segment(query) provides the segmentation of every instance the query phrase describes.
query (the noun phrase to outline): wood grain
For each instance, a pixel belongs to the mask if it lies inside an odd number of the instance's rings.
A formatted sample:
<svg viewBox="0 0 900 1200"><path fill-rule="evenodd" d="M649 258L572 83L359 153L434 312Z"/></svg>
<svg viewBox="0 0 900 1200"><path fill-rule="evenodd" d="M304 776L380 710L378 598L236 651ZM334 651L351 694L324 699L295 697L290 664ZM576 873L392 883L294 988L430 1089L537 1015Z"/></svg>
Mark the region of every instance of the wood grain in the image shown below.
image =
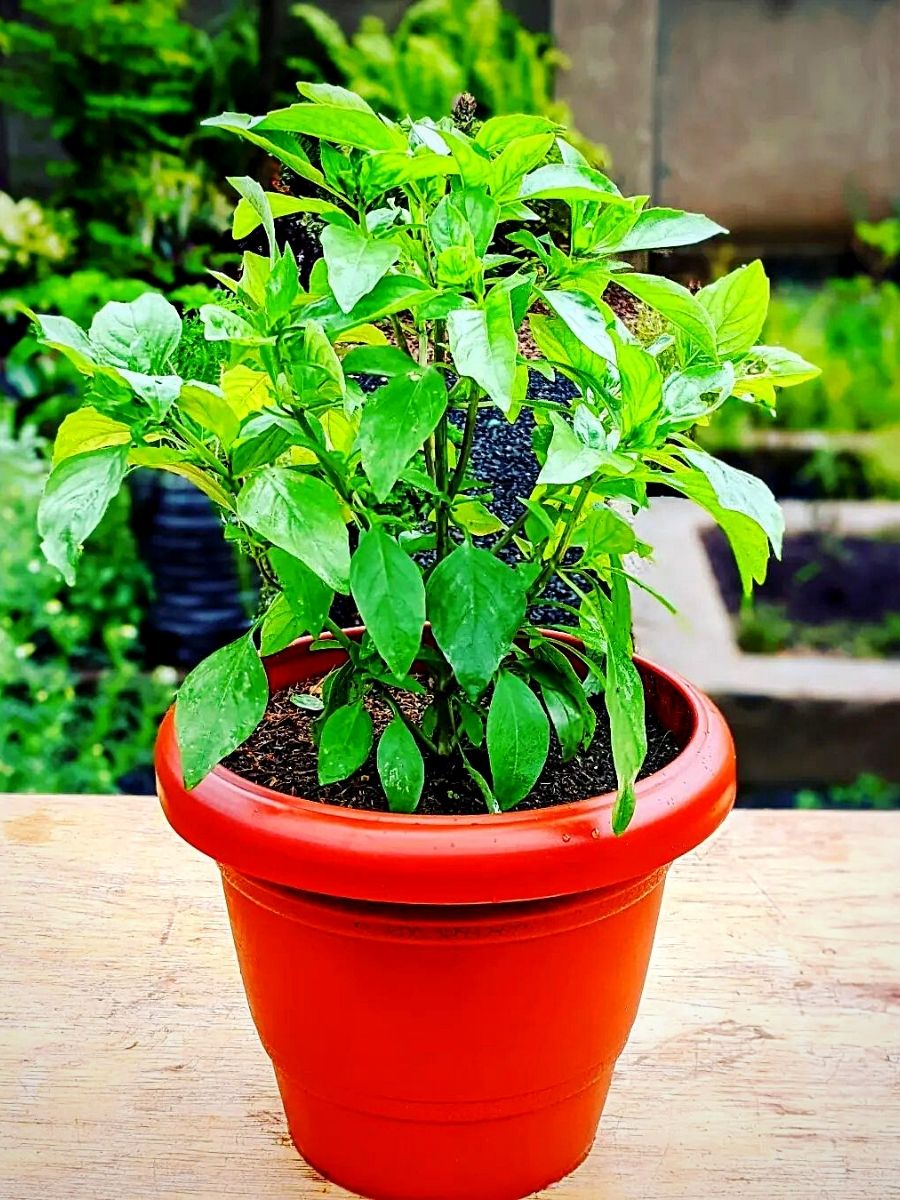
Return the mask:
<svg viewBox="0 0 900 1200"><path fill-rule="evenodd" d="M897 868L900 813L740 812L733 815L717 838L673 868L641 1015L618 1070L594 1152L575 1176L540 1195L550 1200L883 1200L900 1196L900 905ZM174 837L151 798L0 797L0 1199L5 1200L339 1200L349 1194L325 1182L297 1157L287 1138L274 1080L246 1011L214 866Z"/></svg>

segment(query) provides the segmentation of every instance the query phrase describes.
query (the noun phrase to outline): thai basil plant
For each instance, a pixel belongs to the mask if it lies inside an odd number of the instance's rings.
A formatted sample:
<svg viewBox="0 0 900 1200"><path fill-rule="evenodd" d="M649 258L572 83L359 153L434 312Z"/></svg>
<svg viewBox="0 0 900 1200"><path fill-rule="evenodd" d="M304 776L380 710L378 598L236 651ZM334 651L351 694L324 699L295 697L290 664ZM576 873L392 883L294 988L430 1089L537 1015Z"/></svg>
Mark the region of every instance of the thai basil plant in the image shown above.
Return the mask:
<svg viewBox="0 0 900 1200"><path fill-rule="evenodd" d="M643 686L632 659L629 556L650 554L628 519L661 484L710 511L731 542L745 590L764 579L770 550L780 553L782 514L764 484L702 452L690 435L731 396L772 408L777 388L802 382L817 370L784 349L757 345L767 308L769 282L757 261L694 293L664 277L637 271L624 254L697 242L724 231L702 215L648 206L648 197L626 197L574 150L551 119L500 115L464 133L450 120L388 121L352 92L328 85L300 84L301 102L259 118L230 112L206 123L238 133L279 159L310 186L307 198L266 192L251 178L236 178L235 235L263 227L268 254L245 253L238 279L217 275L223 301L199 310L216 378L184 378L179 366L184 328L177 310L156 293L101 308L87 332L62 317L35 316L44 340L70 359L86 379L84 405L61 424L39 517L44 553L71 583L82 546L131 470L150 467L181 474L199 486L221 511L225 533L256 562L268 602L247 635L211 655L188 676L177 699L176 724L186 785L192 787L253 732L267 708L267 681L259 655L277 652L303 633L337 639L349 657L305 703L317 707L318 774L323 785L351 776L372 754L374 734L366 699L377 693L393 713L375 748L378 774L392 810L415 810L428 763L449 755L476 784L490 812L511 809L528 795L544 768L553 727L563 759L579 754L596 732L592 697L603 693L619 789L613 820L617 832L627 827L646 744ZM533 416L537 482L510 525L491 513L491 481L475 475L471 454L485 407L512 421L526 408ZM583 647L568 654L528 617L555 579L569 589ZM291 249L280 244L275 219L288 212L314 213L323 224L321 256L304 287ZM336 594L352 596L366 627L361 641L349 640L329 615ZM569 234L554 240L536 217L538 201L566 208ZM531 398L529 372L570 381L558 400ZM639 319L624 321L608 301L628 293ZM423 716L412 720L403 692L419 694Z"/></svg>

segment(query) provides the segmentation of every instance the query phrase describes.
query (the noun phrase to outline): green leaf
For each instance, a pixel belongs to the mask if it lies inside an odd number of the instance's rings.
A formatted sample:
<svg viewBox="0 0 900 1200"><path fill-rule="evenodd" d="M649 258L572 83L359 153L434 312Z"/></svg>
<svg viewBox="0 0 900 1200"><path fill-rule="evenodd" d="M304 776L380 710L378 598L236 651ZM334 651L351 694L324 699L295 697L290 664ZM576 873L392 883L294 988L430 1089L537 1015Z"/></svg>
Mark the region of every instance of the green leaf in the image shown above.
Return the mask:
<svg viewBox="0 0 900 1200"><path fill-rule="evenodd" d="M575 675L570 665L560 658L558 653L552 657L546 653L546 646L540 657L529 664L529 674L539 685L542 697L558 740L563 761L570 761L582 745L589 745L596 721L581 682Z"/></svg>
<svg viewBox="0 0 900 1200"><path fill-rule="evenodd" d="M604 606L606 643L604 700L609 719L613 758L619 789L612 815L613 832L617 835L622 834L630 822L635 806L634 786L647 752L645 701L642 681L633 660L631 629L631 605L627 582L621 573L615 573L611 583L612 601Z"/></svg>
<svg viewBox="0 0 900 1200"><path fill-rule="evenodd" d="M164 470L177 475L188 480L218 505L227 511L233 511L232 496L223 489L217 475L198 465L192 459L190 452L154 445L146 445L132 448L128 454L128 460L131 465Z"/></svg>
<svg viewBox="0 0 900 1200"><path fill-rule="evenodd" d="M262 118L241 113L225 112L216 117L209 118L201 122L203 126L220 128L238 135L281 161L299 176L315 185L330 190L321 171L312 165L296 138L291 133L276 133L262 134L257 128Z"/></svg>
<svg viewBox="0 0 900 1200"><path fill-rule="evenodd" d="M318 138L330 143L354 147L365 150L406 150L406 138L396 126L390 125L371 112L339 105L337 104L297 104L271 112L256 123L255 128L261 132L288 131Z"/></svg>
<svg viewBox="0 0 900 1200"><path fill-rule="evenodd" d="M266 289L271 274L272 264L269 258L254 253L250 251L245 251L242 256L242 263L239 283L237 290L239 295L244 302L249 301L251 308L263 309L265 303Z"/></svg>
<svg viewBox="0 0 900 1200"><path fill-rule="evenodd" d="M373 729L372 720L362 701L336 708L326 719L321 731L318 756L318 778L320 785L325 786L339 781L351 775L361 767L368 757L373 744Z"/></svg>
<svg viewBox="0 0 900 1200"><path fill-rule="evenodd" d="M729 397L734 386L735 378L733 365L728 361L719 365L703 365L672 373L666 378L663 388L664 425L674 429L687 428L714 411Z"/></svg>
<svg viewBox="0 0 900 1200"><path fill-rule="evenodd" d="M128 370L124 368L118 368L118 373L129 385L135 394L148 405L155 421L162 421L182 391L183 381L178 375L162 375L154 376Z"/></svg>
<svg viewBox="0 0 900 1200"><path fill-rule="evenodd" d="M53 448L52 459L54 465L75 455L117 445L128 445L131 440L131 432L127 426L92 407L88 406L67 415L62 422L57 433Z"/></svg>
<svg viewBox="0 0 900 1200"><path fill-rule="evenodd" d="M280 652L306 632L302 627L290 606L284 593L279 593L266 611L260 626L260 653L264 656L272 655Z"/></svg>
<svg viewBox="0 0 900 1200"><path fill-rule="evenodd" d="M425 589L419 568L400 547L395 539L376 526L360 535L358 547L350 562L350 589L364 623L379 653L394 676L402 678L407 674L419 651L426 610Z"/></svg>
<svg viewBox="0 0 900 1200"><path fill-rule="evenodd" d="M78 358L90 363L95 362L95 351L86 333L73 321L66 317L49 314L33 314L33 319L38 325L42 339L55 348L73 351Z"/></svg>
<svg viewBox="0 0 900 1200"><path fill-rule="evenodd" d="M328 273L329 285L341 309L345 314L351 312L359 301L371 291L397 261L400 253L399 247L395 242L374 240L357 231L330 224L321 234L321 242Z"/></svg>
<svg viewBox="0 0 900 1200"><path fill-rule="evenodd" d="M454 524L475 536L484 536L501 531L504 527L503 522L486 508L484 504L474 499L463 499L454 503L450 516Z"/></svg>
<svg viewBox="0 0 900 1200"><path fill-rule="evenodd" d="M394 346L360 346L349 351L342 360L343 369L345 374L369 375L390 378L400 375L407 375L420 369L415 361L405 352Z"/></svg>
<svg viewBox="0 0 900 1200"><path fill-rule="evenodd" d="M672 280L659 276L628 272L616 274L616 283L660 313L676 328L682 332L710 358L716 359L716 343L715 330L711 317L697 297L686 288Z"/></svg>
<svg viewBox="0 0 900 1200"><path fill-rule="evenodd" d="M376 759L380 780L391 810L401 812L413 812L417 808L424 785L424 762L414 736L400 717L395 716L385 729L378 743Z"/></svg>
<svg viewBox="0 0 900 1200"><path fill-rule="evenodd" d="M728 230L703 215L670 208L652 207L641 212L631 230L623 239L607 248L610 252L623 253L643 250L692 245Z"/></svg>
<svg viewBox="0 0 900 1200"><path fill-rule="evenodd" d="M445 195L439 202L427 220L428 231L434 246L439 252L465 246L470 239L472 249L479 258L484 256L492 239L499 216L499 208L495 201L480 188L463 188Z"/></svg>
<svg viewBox="0 0 900 1200"><path fill-rule="evenodd" d="M371 200L387 191L415 182L419 182L455 174L458 169L453 159L431 152L424 152L413 155L398 151L387 151L366 156L360 167L360 185L364 195Z"/></svg>
<svg viewBox="0 0 900 1200"><path fill-rule="evenodd" d="M608 254L618 248L637 221L645 201L645 197L631 197L628 205L602 205L596 202L581 202L574 207L573 212L571 253L575 256Z"/></svg>
<svg viewBox="0 0 900 1200"><path fill-rule="evenodd" d="M330 401L343 398L347 393L342 364L330 340L321 325L316 321L308 320L303 327L303 340L302 355L298 355L295 349L292 361L292 378L295 389L305 404L309 404L313 397L320 401Z"/></svg>
<svg viewBox="0 0 900 1200"><path fill-rule="evenodd" d="M351 329L379 320L402 310L413 309L438 295L424 280L408 275L392 274L385 276L348 314L342 311L333 296L327 296L309 306L305 311L305 315L319 322L331 338Z"/></svg>
<svg viewBox="0 0 900 1200"><path fill-rule="evenodd" d="M175 705L175 725L185 788L191 791L225 757L245 741L255 729L264 715L268 698L267 678L252 639L249 633L214 652L191 671L180 688Z"/></svg>
<svg viewBox="0 0 900 1200"><path fill-rule="evenodd" d="M283 216L301 213L323 214L328 213L343 213L342 209L330 201L311 197L296 197L278 192L266 192L265 197L272 216L276 219ZM264 218L248 199L243 198L238 202L233 215L232 235L235 240L242 240L255 231L263 222Z"/></svg>
<svg viewBox="0 0 900 1200"><path fill-rule="evenodd" d="M713 489L719 504L725 509L744 514L756 522L765 532L776 555L780 557L784 532L784 513L766 484L758 478L721 461L703 451L696 449L682 448L680 453L690 464L705 475Z"/></svg>
<svg viewBox="0 0 900 1200"><path fill-rule="evenodd" d="M157 293L148 292L129 303L110 301L95 316L90 327L90 343L98 361L114 367L124 368L150 375L164 375L166 366L181 337L182 323L177 311L166 299Z"/></svg>
<svg viewBox="0 0 900 1200"><path fill-rule="evenodd" d="M761 262L756 261L741 267L701 289L695 297L710 315L716 334L716 346L721 357L739 356L751 348L761 333L766 318L769 300L769 282Z"/></svg>
<svg viewBox="0 0 900 1200"><path fill-rule="evenodd" d="M696 469L659 474L659 480L675 488L711 514L728 539L738 568L744 593L750 595L754 582L761 584L765 581L770 552L769 539L765 531L755 520L743 513L729 509L720 504L714 489L704 474Z"/></svg>
<svg viewBox="0 0 900 1200"><path fill-rule="evenodd" d="M500 663L508 652L525 616L525 588L522 578L515 570L487 551L467 543L457 548L434 568L426 584L427 610L436 642L450 664L460 685L470 698L475 699L484 691Z"/></svg>
<svg viewBox="0 0 900 1200"><path fill-rule="evenodd" d="M544 161L554 142L553 133L547 133L517 139L509 143L493 162L491 172L491 190L499 202L517 198L523 177Z"/></svg>
<svg viewBox="0 0 900 1200"><path fill-rule="evenodd" d="M578 751L584 734L584 726L580 707L568 690L560 686L556 679L539 677L539 684L543 700L559 742L563 761L570 761Z"/></svg>
<svg viewBox="0 0 900 1200"><path fill-rule="evenodd" d="M327 83L297 82L297 90L301 95L314 102L376 115L368 102L354 92L340 86Z"/></svg>
<svg viewBox="0 0 900 1200"><path fill-rule="evenodd" d="M558 199L570 202L578 200L599 200L605 203L623 204L630 203L622 198L615 185L602 173L590 167L564 164L547 164L525 176L518 192L518 200Z"/></svg>
<svg viewBox="0 0 900 1200"><path fill-rule="evenodd" d="M591 507L584 519L577 527L572 539L572 546L584 548L584 556L580 561L583 566L598 555L620 555L630 553L635 549L637 540L633 529L629 522L605 504L596 504Z"/></svg>
<svg viewBox="0 0 900 1200"><path fill-rule="evenodd" d="M514 140L552 133L559 129L558 125L547 117L521 114L505 114L489 118L479 129L475 138L476 144L491 153L497 152Z"/></svg>
<svg viewBox="0 0 900 1200"><path fill-rule="evenodd" d="M549 415L553 431L545 462L537 479L538 485L562 485L575 483L600 471L621 475L629 472L634 464L630 459L619 453L589 446L582 442L560 414L553 412Z"/></svg>
<svg viewBox="0 0 900 1200"><path fill-rule="evenodd" d="M239 418L228 402L221 388L214 385L196 381L191 381L182 385L178 401L179 409L204 429L214 434L226 449L230 448L237 436L240 424Z"/></svg>
<svg viewBox="0 0 900 1200"><path fill-rule="evenodd" d="M317 636L323 630L334 596L333 590L297 557L274 547L269 553L269 560L283 589L282 594L294 617L299 631L295 637L307 633Z"/></svg>
<svg viewBox="0 0 900 1200"><path fill-rule="evenodd" d="M200 307L198 315L204 327L204 338L209 341L231 341L241 344L253 345L264 341L249 322L238 313L213 304L207 304Z"/></svg>
<svg viewBox="0 0 900 1200"><path fill-rule="evenodd" d="M428 367L418 379L412 375L398 376L367 397L363 408L358 440L363 468L372 485L378 500L383 501L389 494L404 468L435 428L446 409L448 399L443 376L435 367Z"/></svg>
<svg viewBox="0 0 900 1200"><path fill-rule="evenodd" d="M468 188L481 188L485 186L490 176L491 164L487 155L467 136L457 130L449 129L441 129L441 137L449 148L458 168L463 185Z"/></svg>
<svg viewBox="0 0 900 1200"><path fill-rule="evenodd" d="M780 346L762 346L758 345L751 348L747 357L754 365L764 369L751 374L742 374L739 383L743 386L750 384L755 380L769 380L779 387L791 387L809 381L821 374L821 369L805 360L799 355Z"/></svg>
<svg viewBox="0 0 900 1200"><path fill-rule="evenodd" d="M127 445L114 445L66 457L53 468L46 482L37 515L38 531L42 539L41 548L48 562L59 570L69 587L75 583L75 568L85 540L96 529L110 502L118 492L125 475L128 458Z"/></svg>
<svg viewBox="0 0 900 1200"><path fill-rule="evenodd" d="M645 444L651 442L656 428L658 414L662 404L663 384L662 374L654 357L638 346L624 344L619 346L617 354L621 388L622 405L627 434L639 437L642 433Z"/></svg>
<svg viewBox="0 0 900 1200"><path fill-rule="evenodd" d="M273 214L268 197L259 183L251 177L228 177L227 181L251 208L259 219L263 226L266 234L269 251L270 262L274 265L278 251L278 247L275 234Z"/></svg>
<svg viewBox="0 0 900 1200"><path fill-rule="evenodd" d="M604 313L591 298L581 291L551 291L540 293L579 341L595 354L614 365L617 361L616 345L609 330L609 322Z"/></svg>
<svg viewBox="0 0 900 1200"><path fill-rule="evenodd" d="M488 294L482 306L455 310L448 315L447 330L451 352L455 365L461 376L472 378L478 383L503 412L508 412L512 403L518 346L509 291L496 284Z"/></svg>
<svg viewBox="0 0 900 1200"><path fill-rule="evenodd" d="M543 769L549 749L549 727L548 718L535 695L523 680L507 671L501 671L496 682L487 718L486 732L487 746L492 776L492 790L502 810L508 810L524 799L535 785Z"/></svg>
<svg viewBox="0 0 900 1200"><path fill-rule="evenodd" d="M332 589L347 594L349 587L349 538L340 504L333 490L321 480L289 468L270 467L263 469L249 479L237 497L237 512L240 519L263 538L302 561Z"/></svg>
<svg viewBox="0 0 900 1200"><path fill-rule="evenodd" d="M265 293L265 309L268 320L273 323L278 322L289 313L300 292L300 285L298 267L293 251L290 246L286 244L281 254L277 256L267 281Z"/></svg>
<svg viewBox="0 0 900 1200"><path fill-rule="evenodd" d="M608 361L587 348L581 340L574 335L566 324L558 318L550 318L532 313L529 317L529 325L535 341L544 356L552 363L564 366L580 377L595 383L605 380L608 374Z"/></svg>

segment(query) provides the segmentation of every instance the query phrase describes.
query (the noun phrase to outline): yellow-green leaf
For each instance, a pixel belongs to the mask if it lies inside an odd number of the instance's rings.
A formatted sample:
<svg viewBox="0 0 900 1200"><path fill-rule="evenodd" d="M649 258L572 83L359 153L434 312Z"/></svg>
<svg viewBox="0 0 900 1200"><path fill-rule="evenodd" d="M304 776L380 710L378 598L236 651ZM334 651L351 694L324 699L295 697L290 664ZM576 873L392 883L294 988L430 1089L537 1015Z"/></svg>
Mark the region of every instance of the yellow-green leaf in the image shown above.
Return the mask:
<svg viewBox="0 0 900 1200"><path fill-rule="evenodd" d="M205 471L190 459L187 453L172 448L155 446L140 446L129 451L128 460L131 465L165 470L178 475L190 481L219 506L229 511L233 511L233 501L218 481L213 473Z"/></svg>
<svg viewBox="0 0 900 1200"><path fill-rule="evenodd" d="M131 441L130 429L125 425L89 406L67 415L60 426L53 448L52 460L54 465L62 460L77 454L116 445L125 445Z"/></svg>

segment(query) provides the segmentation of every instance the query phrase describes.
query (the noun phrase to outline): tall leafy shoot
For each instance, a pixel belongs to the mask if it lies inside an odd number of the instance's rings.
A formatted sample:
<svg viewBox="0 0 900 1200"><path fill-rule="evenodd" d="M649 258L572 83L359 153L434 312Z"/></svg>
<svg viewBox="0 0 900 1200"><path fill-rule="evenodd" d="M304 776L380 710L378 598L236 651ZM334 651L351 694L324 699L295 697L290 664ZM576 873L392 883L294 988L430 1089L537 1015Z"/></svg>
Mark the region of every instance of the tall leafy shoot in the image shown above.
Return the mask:
<svg viewBox="0 0 900 1200"><path fill-rule="evenodd" d="M267 194L253 179L234 179L240 230L264 229L269 252L245 255L239 279L218 276L229 302L200 309L207 340L227 353L217 384L182 378L174 368L182 323L175 309L156 294L102 308L87 331L59 317L35 317L45 341L68 357L86 378L84 405L63 423L39 519L44 552L70 581L85 542L129 471L141 465L192 479L221 510L226 535L255 559L272 599L251 633L202 662L183 685L175 712L185 781L190 788L253 731L266 706L266 680L258 658L302 635L328 633L345 647L349 662L326 679L318 728L320 781L349 777L369 757L376 737L365 701L377 693L395 714L373 748L388 803L399 812L416 809L429 759L450 756L475 781L491 812L512 808L530 792L544 767L553 728L566 758L590 744L596 726L589 693L603 692L619 786L612 825L622 832L635 806L634 784L646 752L643 688L632 658L629 554L650 552L637 541L627 515L647 505L648 487L664 484L708 510L728 534L746 590L764 579L769 554L781 552L782 514L764 484L705 453L691 437L731 395L771 408L778 387L808 379L816 370L789 351L757 345L768 302L768 280L756 261L693 293L671 280L636 270L623 254L697 242L723 231L709 219L628 197L580 155L549 117L504 114L464 133L449 120L389 120L340 86L299 84L302 101L260 117L229 113L210 121L280 157L316 191L308 200ZM508 526L490 512L490 481L478 478L471 463L480 412L488 407L512 421L525 407L533 411L538 482ZM569 658L528 616L557 578L577 597L582 651ZM324 219L323 256L304 289L291 250L280 245L275 221L286 206ZM328 615L335 594L352 595L367 625L361 642L348 640ZM652 315L653 335L641 336L608 303L613 283ZM530 399L529 368L570 380L572 399ZM569 236L555 239L533 218L537 200L566 206ZM422 722L411 721L397 697L425 690ZM422 519L397 500L413 492L426 500ZM541 356L528 362L519 347L526 330ZM364 393L361 376L375 376L380 386Z"/></svg>

